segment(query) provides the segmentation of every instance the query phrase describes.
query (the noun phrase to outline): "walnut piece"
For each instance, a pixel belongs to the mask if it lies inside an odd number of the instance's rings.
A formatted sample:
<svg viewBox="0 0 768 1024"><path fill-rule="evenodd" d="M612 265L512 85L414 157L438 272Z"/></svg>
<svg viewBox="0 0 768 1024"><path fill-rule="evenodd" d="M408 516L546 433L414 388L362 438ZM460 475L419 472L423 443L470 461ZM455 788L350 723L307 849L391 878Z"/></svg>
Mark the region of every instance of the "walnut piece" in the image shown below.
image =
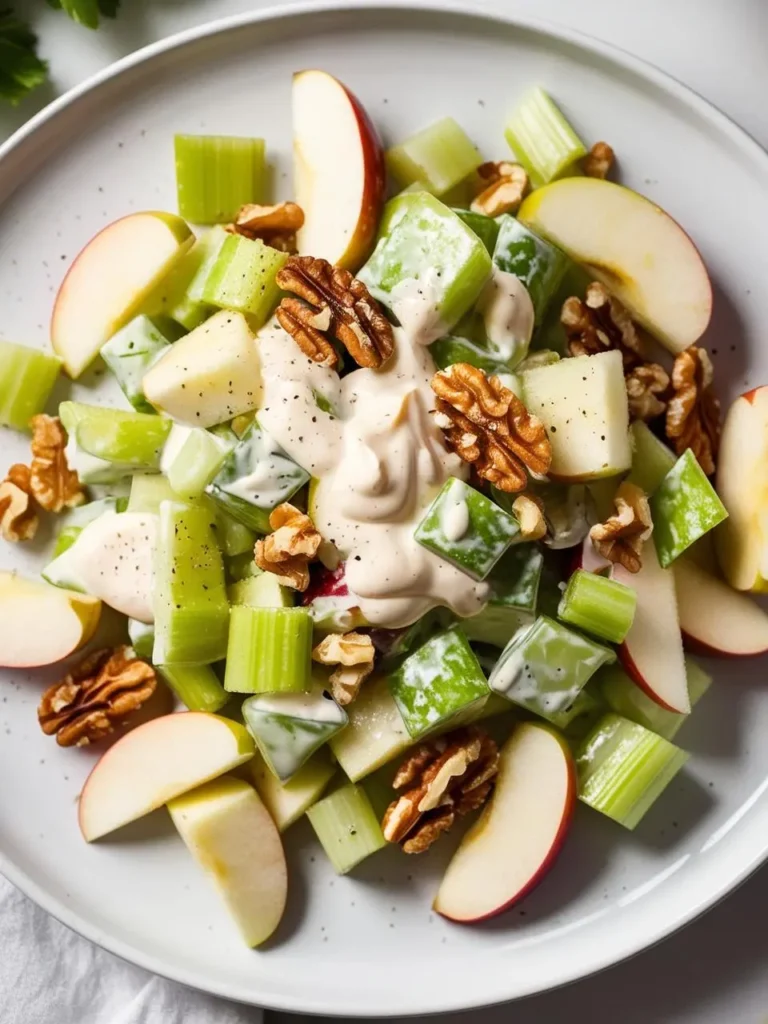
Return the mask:
<svg viewBox="0 0 768 1024"><path fill-rule="evenodd" d="M86 499L76 473L69 469L65 455L66 435L59 418L41 414L33 417L30 422L32 429L30 479L31 493L43 509L58 513L64 508L72 508L83 503Z"/></svg>
<svg viewBox="0 0 768 1024"><path fill-rule="evenodd" d="M363 683L373 670L375 654L375 649L370 636L352 631L345 634L329 634L315 647L312 653L313 660L324 665L338 666L329 678L333 698L342 706L348 705L356 698Z"/></svg>
<svg viewBox="0 0 768 1024"><path fill-rule="evenodd" d="M482 190L471 203L471 211L491 217L495 217L506 213L513 213L517 211L528 189L529 182L527 173L521 165L513 162L502 161L484 163L476 170L482 183Z"/></svg>
<svg viewBox="0 0 768 1024"><path fill-rule="evenodd" d="M498 769L499 757L496 743L483 731L473 726L424 742L410 752L393 779L393 788L402 793L387 808L382 823L383 836L390 842L400 844L405 852L411 854L424 852L444 832L451 828L456 818L479 808L488 798Z"/></svg>
<svg viewBox="0 0 768 1024"><path fill-rule="evenodd" d="M9 469L5 479L0 485L0 533L5 540L12 542L31 540L35 536L39 523L36 502L31 493L30 470L25 464L14 464Z"/></svg>
<svg viewBox="0 0 768 1024"><path fill-rule="evenodd" d="M303 593L309 585L309 563L316 558L321 538L310 518L290 503L282 503L270 513L269 522L273 532L255 543L254 560L261 569L277 575L281 584Z"/></svg>
<svg viewBox="0 0 768 1024"><path fill-rule="evenodd" d="M615 160L615 155L611 146L602 140L594 144L582 161L582 168L585 175L594 178L605 179L613 167Z"/></svg>
<svg viewBox="0 0 768 1024"><path fill-rule="evenodd" d="M156 675L151 665L137 658L130 647L120 646L95 652L68 673L63 680L49 687L43 694L38 709L39 724L46 735L55 735L59 746L83 746L107 736L131 714L150 698L156 689Z"/></svg>
<svg viewBox="0 0 768 1024"><path fill-rule="evenodd" d="M630 419L648 421L664 413L667 406L665 397L670 385L669 375L658 363L645 363L635 367L625 375L625 380L629 405Z"/></svg>
<svg viewBox="0 0 768 1024"><path fill-rule="evenodd" d="M680 455L690 447L707 476L714 474L720 438L720 403L712 391L713 369L708 353L703 348L692 346L678 354L674 362L671 379L674 394L667 407L666 424L666 435L672 442L676 453Z"/></svg>
<svg viewBox="0 0 768 1024"><path fill-rule="evenodd" d="M597 552L612 563L618 563L631 573L637 573L642 565L641 558L642 546L651 535L653 528L648 500L644 492L632 483L624 482L619 487L614 499L616 513L604 522L593 526L590 530L589 535Z"/></svg>
<svg viewBox="0 0 768 1024"><path fill-rule="evenodd" d="M516 498L511 505L520 526L520 539L524 541L537 541L543 538L547 532L547 525L544 515L544 506L542 500L533 495L523 494Z"/></svg>
<svg viewBox="0 0 768 1024"><path fill-rule="evenodd" d="M345 269L332 266L327 260L306 256L291 256L276 276L277 285L304 300L314 319L311 325L308 317L299 314L300 303L295 299L283 299L276 312L277 318L284 330L293 336L302 350L312 360L330 366L337 366L338 359L327 335L324 346L317 336L325 332L339 341L360 366L379 369L390 357L394 349L393 328L364 284Z"/></svg>
<svg viewBox="0 0 768 1024"><path fill-rule="evenodd" d="M550 467L552 455L550 443L543 425L538 418L528 413L522 401L495 376L489 378L482 370L466 363L456 363L434 375L430 384L437 397L435 421L443 431L448 446L465 461L473 465L479 475L502 490L511 493L522 490L527 484L527 469L544 475Z"/></svg>
<svg viewBox="0 0 768 1024"><path fill-rule="evenodd" d="M227 227L228 231L253 239L260 239L271 247L290 253L296 253L296 233L304 224L304 212L298 204L291 202L284 202L274 205L245 204L241 207L233 224Z"/></svg>

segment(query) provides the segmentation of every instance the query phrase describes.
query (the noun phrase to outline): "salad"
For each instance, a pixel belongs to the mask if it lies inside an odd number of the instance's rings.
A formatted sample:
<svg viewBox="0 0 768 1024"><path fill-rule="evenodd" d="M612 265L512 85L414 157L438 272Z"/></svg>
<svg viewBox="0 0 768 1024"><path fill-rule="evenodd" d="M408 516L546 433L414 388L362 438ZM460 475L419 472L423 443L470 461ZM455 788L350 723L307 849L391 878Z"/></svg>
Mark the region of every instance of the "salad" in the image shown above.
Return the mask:
<svg viewBox="0 0 768 1024"><path fill-rule="evenodd" d="M567 837L577 802L633 830L688 758L675 739L711 680L692 653L751 657L768 651L768 617L747 593L766 590L765 498L768 388L757 388L733 402L722 427L712 364L700 340L710 320L712 292L702 258L684 231L651 201L613 181L613 149L603 141L588 148L542 88L527 93L507 121L505 158L488 163L456 121L447 117L385 151L359 100L335 77L315 69L293 77L294 181L290 200L267 202L263 139L202 136L175 137L178 212L134 212L103 228L71 264L53 305L50 353L0 341L0 423L32 434L29 464L13 464L0 485L0 531L6 543L30 542L44 518L58 517L56 539L39 579L0 571L0 665L10 668L61 664L59 679L40 696L38 723L62 747L104 747L79 796L78 826L89 844L165 804L185 844L219 890L246 943L257 947L278 928L289 891L283 840L305 814L334 869L342 875L389 846L417 856L469 819L434 900L435 910L454 922L480 922L519 901L542 879ZM61 369L75 381L99 359L107 366L118 397L112 406L72 397L48 409ZM105 606L122 616L122 637L110 645L99 623Z"/></svg>

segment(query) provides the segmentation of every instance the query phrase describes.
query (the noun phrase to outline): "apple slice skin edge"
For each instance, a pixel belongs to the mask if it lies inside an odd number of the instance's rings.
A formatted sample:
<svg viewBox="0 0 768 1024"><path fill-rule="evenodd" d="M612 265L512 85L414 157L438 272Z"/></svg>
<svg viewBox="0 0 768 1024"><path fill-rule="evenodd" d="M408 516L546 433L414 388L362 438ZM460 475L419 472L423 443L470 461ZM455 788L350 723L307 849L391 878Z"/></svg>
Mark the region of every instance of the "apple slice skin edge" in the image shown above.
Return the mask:
<svg viewBox="0 0 768 1024"><path fill-rule="evenodd" d="M373 249L386 193L386 176L383 146L378 132L360 101L347 87L343 86L349 98L360 126L360 134L366 148L371 147L367 157L370 161L373 172L366 174L361 206L361 216L357 226L356 236L364 240L359 248L355 247L351 252L346 254L340 265L354 272L363 264Z"/></svg>

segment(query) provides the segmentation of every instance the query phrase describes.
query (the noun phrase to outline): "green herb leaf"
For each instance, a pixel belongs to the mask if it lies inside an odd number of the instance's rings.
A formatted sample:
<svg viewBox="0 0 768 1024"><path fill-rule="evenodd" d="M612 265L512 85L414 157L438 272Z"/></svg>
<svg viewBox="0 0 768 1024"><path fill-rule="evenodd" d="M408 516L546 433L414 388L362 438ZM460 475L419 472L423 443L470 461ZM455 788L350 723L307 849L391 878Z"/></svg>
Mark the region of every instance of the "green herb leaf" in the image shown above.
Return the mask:
<svg viewBox="0 0 768 1024"><path fill-rule="evenodd" d="M11 10L0 11L0 97L15 105L33 89L43 83L47 79L48 68L46 62L40 59L36 54L37 37L24 22L15 17Z"/></svg>
<svg viewBox="0 0 768 1024"><path fill-rule="evenodd" d="M63 10L76 22L88 28L95 29L99 27L100 15L111 18L115 16L120 4L120 0L47 0L50 7L59 10Z"/></svg>

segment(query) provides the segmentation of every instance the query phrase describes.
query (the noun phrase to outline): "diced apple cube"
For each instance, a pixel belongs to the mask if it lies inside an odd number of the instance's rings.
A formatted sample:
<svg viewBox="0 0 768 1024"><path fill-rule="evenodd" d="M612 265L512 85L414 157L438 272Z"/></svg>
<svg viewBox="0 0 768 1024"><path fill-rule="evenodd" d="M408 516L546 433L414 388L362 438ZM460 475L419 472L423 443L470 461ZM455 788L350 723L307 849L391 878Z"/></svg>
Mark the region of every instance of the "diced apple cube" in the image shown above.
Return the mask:
<svg viewBox="0 0 768 1024"><path fill-rule="evenodd" d="M446 117L415 134L387 151L386 156L387 168L401 187L420 184L439 196L446 192L476 170L482 161L482 156L463 130L452 117Z"/></svg>
<svg viewBox="0 0 768 1024"><path fill-rule="evenodd" d="M330 739L331 750L351 782L358 781L401 753L411 744L412 740L399 709L390 691L386 677L381 677L366 682L357 698L348 708L349 725Z"/></svg>
<svg viewBox="0 0 768 1024"><path fill-rule="evenodd" d="M661 566L665 568L669 565L699 538L727 518L728 513L690 448L684 453L662 481L651 500L651 508L654 527L653 537Z"/></svg>
<svg viewBox="0 0 768 1024"><path fill-rule="evenodd" d="M278 829L281 833L300 818L320 797L337 770L327 749L319 750L285 783L278 780L258 751L248 766L254 784Z"/></svg>
<svg viewBox="0 0 768 1024"><path fill-rule="evenodd" d="M511 215L505 214L498 218L499 230L493 253L493 261L496 267L519 278L528 290L534 307L536 324L541 323L553 298L561 283L569 264L569 259L560 249L536 235Z"/></svg>

